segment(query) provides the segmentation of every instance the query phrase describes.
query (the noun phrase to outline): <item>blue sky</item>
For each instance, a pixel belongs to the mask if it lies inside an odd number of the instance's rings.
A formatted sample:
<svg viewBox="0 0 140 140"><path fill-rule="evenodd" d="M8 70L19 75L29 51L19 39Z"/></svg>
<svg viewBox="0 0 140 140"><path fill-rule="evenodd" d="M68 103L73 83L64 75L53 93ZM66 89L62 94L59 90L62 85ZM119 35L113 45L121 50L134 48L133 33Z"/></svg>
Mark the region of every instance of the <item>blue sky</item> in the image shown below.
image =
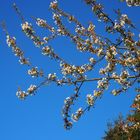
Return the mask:
<svg viewBox="0 0 140 140"><path fill-rule="evenodd" d="M27 75L28 68L23 66L18 63L18 59L13 54L6 44L5 35L0 28L0 58L1 56L0 65L0 75L1 79L0 84L1 91L0 92L0 140L53 140L57 139L66 140L83 140L87 139L100 140L103 135L106 128L106 123L116 118L120 112L125 116L128 112L132 101L135 95L133 89L129 90L127 94L125 93L117 97L115 97L108 92L106 92L103 98L97 102L95 109L92 110L84 115L74 126L72 130L68 131L64 130L63 126L63 122L61 114L64 99L72 93L73 93L72 87L57 87L53 85L41 88L35 96L31 97L24 101L20 101L15 95L15 94L19 85L23 89L27 89L30 84L39 83L42 79L34 79ZM22 33L20 26L21 22L12 8L12 3L16 2L24 14L26 20L32 22L30 17L34 16L46 19L50 23L54 22L50 19L51 13L48 9L51 0L15 0L0 0L0 20L6 20L8 30L11 35L16 37L18 45L25 51L25 56L29 57L34 64L40 68L43 68L46 73L55 72L60 72L57 68L58 65L53 61L41 55L40 50L34 47L33 43ZM91 12L89 7L81 0L59 0L60 7L66 11L74 15L85 25L91 21L95 23L98 34L106 35L103 31L103 25L97 21ZM59 39L51 43L56 52L71 63L81 64L86 62L90 58L88 54L79 53L75 48L75 46L66 38ZM131 8L127 7L125 3L119 3L118 0L100 0L104 5L105 9L113 18L114 16L112 9L118 8L122 9L122 13L127 13L138 27L140 24L140 14L140 7ZM74 108L78 108L81 104L85 104L84 96L95 89L95 83L84 84L81 90L83 98L78 101ZM42 30L37 27L34 28L37 29L37 33L41 35ZM113 39L113 35L109 37ZM95 75L96 73L91 74Z"/></svg>

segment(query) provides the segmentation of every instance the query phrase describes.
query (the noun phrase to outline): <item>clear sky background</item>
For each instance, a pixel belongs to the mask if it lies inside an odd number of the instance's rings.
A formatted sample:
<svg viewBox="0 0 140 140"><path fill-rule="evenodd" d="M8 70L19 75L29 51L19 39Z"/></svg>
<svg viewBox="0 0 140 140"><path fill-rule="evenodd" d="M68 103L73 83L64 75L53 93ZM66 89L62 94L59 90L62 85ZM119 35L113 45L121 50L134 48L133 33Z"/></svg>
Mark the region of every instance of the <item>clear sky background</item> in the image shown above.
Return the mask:
<svg viewBox="0 0 140 140"><path fill-rule="evenodd" d="M96 140L100 140L104 133L108 121L112 121L118 116L120 112L125 116L129 112L130 106L135 95L133 88L126 93L119 96L115 97L107 91L101 100L97 102L95 109L94 109L87 113L76 123L75 123L73 128L69 131L64 130L61 112L64 99L68 96L73 93L72 87L57 87L53 85L41 88L35 96L31 97L24 101L20 101L15 95L15 94L19 85L23 89L27 89L30 84L38 84L42 79L34 79L27 75L28 68L19 64L17 58L13 54L10 48L6 45L5 36L0 28L0 89L0 140L54 140L58 139L63 140L83 140L87 139ZM56 72L60 72L57 68L58 64L48 58L46 58L41 54L39 49L34 47L33 43L23 34L20 27L21 22L12 8L12 3L16 2L24 14L25 18L30 22L32 22L31 16L34 16L46 19L49 23L53 23L51 16L51 13L48 9L51 0L4 0L0 0L0 20L5 20L10 34L16 37L18 45L25 51L25 56L30 57L30 58L34 65L44 69L45 73ZM106 35L103 31L103 27L102 23L97 22L97 19L93 15L90 8L81 0L59 0L59 4L62 9L74 15L86 26L91 21L96 24L96 29L99 34ZM82 64L88 61L89 54L80 53L76 50L74 45L66 38L59 38L51 43L56 52L72 64ZM138 7L133 8L127 7L125 3L119 3L118 0L100 0L104 5L105 9L113 18L114 16L112 9L122 8L122 13L127 13L134 23L139 27L140 23L140 8ZM83 96L75 105L74 110L81 106L80 105L84 106L86 94L92 92L96 87L94 83L92 83L83 85L81 92ZM46 33L33 24L39 35L43 36L40 32ZM90 75L95 76L95 72ZM113 35L109 36L114 39Z"/></svg>

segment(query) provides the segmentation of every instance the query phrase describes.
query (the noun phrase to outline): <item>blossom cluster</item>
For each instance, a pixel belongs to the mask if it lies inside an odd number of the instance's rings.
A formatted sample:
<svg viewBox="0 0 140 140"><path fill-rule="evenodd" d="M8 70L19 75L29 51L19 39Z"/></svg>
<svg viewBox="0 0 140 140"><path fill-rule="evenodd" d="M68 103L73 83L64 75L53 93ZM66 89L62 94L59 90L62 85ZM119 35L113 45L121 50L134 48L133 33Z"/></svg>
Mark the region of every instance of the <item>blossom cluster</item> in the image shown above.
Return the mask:
<svg viewBox="0 0 140 140"><path fill-rule="evenodd" d="M23 91L19 88L17 92L16 91L16 95L19 99L23 100L29 95L34 95L37 88L37 86L35 85L30 85L30 86L27 90L27 92Z"/></svg>
<svg viewBox="0 0 140 140"><path fill-rule="evenodd" d="M55 9L57 9L58 4L57 0L54 1L50 3L50 8Z"/></svg>
<svg viewBox="0 0 140 140"><path fill-rule="evenodd" d="M112 76L118 83L122 85L122 87L127 88L131 86L130 81L128 81L129 73L129 72L125 70L123 71L122 71L120 75L118 75L114 72L112 75Z"/></svg>
<svg viewBox="0 0 140 140"><path fill-rule="evenodd" d="M64 101L64 106L62 112L64 119L64 128L67 129L71 129L73 123L71 123L73 122L68 119L69 117L69 113L71 105L74 103L74 99L78 97L74 96L70 96L72 97L67 97Z"/></svg>
<svg viewBox="0 0 140 140"><path fill-rule="evenodd" d="M81 108L79 108L76 112L75 114L72 114L72 118L74 121L78 121L81 116L83 113L83 109Z"/></svg>
<svg viewBox="0 0 140 140"><path fill-rule="evenodd" d="M34 43L37 47L41 47L40 46L45 44L45 42L41 40L40 39L39 37L35 35L35 31L34 31L31 23L25 22L22 24L21 23L22 30Z"/></svg>
<svg viewBox="0 0 140 140"><path fill-rule="evenodd" d="M55 31L54 27L50 26L46 21L46 20L39 18L35 18L36 22L36 24L40 27L49 29L53 34ZM44 39L46 40L45 37Z"/></svg>
<svg viewBox="0 0 140 140"><path fill-rule="evenodd" d="M44 55L48 55L52 54L53 50L48 46L44 47L42 49L42 54Z"/></svg>
<svg viewBox="0 0 140 140"><path fill-rule="evenodd" d="M90 94L87 94L87 103L91 106L95 105L94 104L94 96Z"/></svg>
<svg viewBox="0 0 140 140"><path fill-rule="evenodd" d="M107 89L109 85L109 83L107 79L106 78L102 78L104 79L98 81L98 85L97 88L102 89Z"/></svg>
<svg viewBox="0 0 140 140"><path fill-rule="evenodd" d="M20 64L25 64L29 65L30 63L28 59L24 57L24 52L17 46L16 42L16 38L14 37L10 37L9 35L5 36L7 37L6 41L8 46L13 48L12 49L12 50L15 55L15 56L19 57L19 60Z"/></svg>
<svg viewBox="0 0 140 140"><path fill-rule="evenodd" d="M75 76L75 74L76 74L80 75L85 73L87 71L91 71L93 69L93 65L91 64L85 64L81 66L70 65L66 63L60 63L61 68L62 70L62 74L65 75L70 75L70 74Z"/></svg>
<svg viewBox="0 0 140 140"><path fill-rule="evenodd" d="M140 6L140 1L138 0L126 0L127 5L130 6Z"/></svg>
<svg viewBox="0 0 140 140"><path fill-rule="evenodd" d="M28 70L28 74L33 77L37 77L41 76L41 78L44 74L45 73L41 70L37 70L39 69L36 67L32 67L32 68Z"/></svg>
<svg viewBox="0 0 140 140"><path fill-rule="evenodd" d="M46 21L42 19L38 18L36 20L36 24L41 27L46 27Z"/></svg>

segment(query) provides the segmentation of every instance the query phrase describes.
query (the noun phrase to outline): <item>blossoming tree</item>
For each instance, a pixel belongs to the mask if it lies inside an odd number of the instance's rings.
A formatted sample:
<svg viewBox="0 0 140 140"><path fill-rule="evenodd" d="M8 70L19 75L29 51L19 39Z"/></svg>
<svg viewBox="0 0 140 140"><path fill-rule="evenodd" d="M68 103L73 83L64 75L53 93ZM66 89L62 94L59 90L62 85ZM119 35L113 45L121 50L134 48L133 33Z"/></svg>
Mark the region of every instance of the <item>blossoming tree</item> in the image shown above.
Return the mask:
<svg viewBox="0 0 140 140"><path fill-rule="evenodd" d="M108 129L109 130L105 131L105 136L102 138L105 140L120 139L127 140L139 140L140 138L140 94L138 94L135 98L133 103L131 107L134 109L132 111L131 109L131 114L127 115L126 119L123 119L120 115L119 119L114 122L114 124L110 123L108 125Z"/></svg>
<svg viewBox="0 0 140 140"><path fill-rule="evenodd" d="M96 100L100 99L104 93L114 82L118 84L118 88L113 89L111 93L116 96L126 91L134 85L136 90L139 94L140 89L136 86L140 79L140 39L135 40L133 31L138 30L126 14L122 14L120 10L116 10L117 19L112 19L108 14L104 12L103 6L95 0L84 0L86 5L90 7L92 11L96 16L98 20L104 23L105 27L105 31L109 34L118 34L115 42L111 40L111 38L103 36L97 33L95 25L91 22L86 26L79 22L76 17L62 10L59 6L56 0L50 3L50 9L52 10L53 18L55 26L48 24L46 20L40 18L32 17L32 18L40 28L50 31L51 35L47 36L41 37L37 35L31 23L26 20L16 4L13 4L13 6L22 23L21 28L23 32L34 44L37 47L41 50L42 55L46 56L56 61L60 66L60 70L61 76L55 73L51 73L46 75L44 71L33 65L30 61L25 55L16 42L16 38L11 36L8 31L4 22L2 24L3 29L6 34L6 41L8 45L12 50L12 51L19 59L20 64L28 66L28 73L31 77L35 78L42 77L43 81L37 85L30 85L26 92L19 88L16 94L18 98L23 100L30 96L35 94L41 86L48 85L54 83L58 86L74 85L74 94L69 97L65 98L64 105L62 111L64 122L64 128L69 129L73 126L73 121L78 121L81 116L87 111L94 107ZM56 53L52 46L49 45L50 40L54 40L59 36L65 36L71 40L75 45L77 50L83 53L88 53L92 55L87 63L82 65L73 65L69 63L63 58ZM81 87L88 82L97 82L97 89L91 90L91 94L87 94L86 98L87 106L82 108L80 107L75 113L71 113L71 108L79 97ZM71 33L69 29L65 25L63 22L63 18L67 19L67 21L75 25L75 33ZM125 0L129 6L136 6L140 5L140 1ZM99 77L90 77L86 74L91 72L94 73L99 73ZM99 64L103 62L107 65L103 67ZM98 71L94 70L96 66L100 67Z"/></svg>

